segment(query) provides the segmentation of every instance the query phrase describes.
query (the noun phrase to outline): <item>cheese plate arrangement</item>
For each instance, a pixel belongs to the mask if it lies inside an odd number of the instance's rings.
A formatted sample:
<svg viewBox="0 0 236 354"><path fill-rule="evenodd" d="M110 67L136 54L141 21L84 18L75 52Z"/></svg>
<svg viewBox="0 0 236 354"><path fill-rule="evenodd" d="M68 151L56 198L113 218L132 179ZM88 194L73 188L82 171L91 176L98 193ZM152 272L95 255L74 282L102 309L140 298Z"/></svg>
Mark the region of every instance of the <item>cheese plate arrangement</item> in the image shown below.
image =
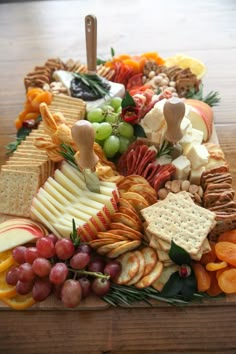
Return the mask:
<svg viewBox="0 0 236 354"><path fill-rule="evenodd" d="M151 306L153 302L186 305L198 301L236 293L236 206L229 167L218 141L214 127L213 106L219 103L219 93L213 92L203 96L206 67L200 60L184 55L177 55L164 59L155 51L133 56L129 54L116 55L112 48L109 60L98 59L96 51L97 24L94 16L88 15L85 19L87 65L78 60L53 58L35 67L24 79L26 94L24 106L15 121L17 131L16 140L7 146L8 157L0 172L0 303L4 306L19 310L38 306L36 304L57 301L67 308L130 306L144 302Z"/></svg>

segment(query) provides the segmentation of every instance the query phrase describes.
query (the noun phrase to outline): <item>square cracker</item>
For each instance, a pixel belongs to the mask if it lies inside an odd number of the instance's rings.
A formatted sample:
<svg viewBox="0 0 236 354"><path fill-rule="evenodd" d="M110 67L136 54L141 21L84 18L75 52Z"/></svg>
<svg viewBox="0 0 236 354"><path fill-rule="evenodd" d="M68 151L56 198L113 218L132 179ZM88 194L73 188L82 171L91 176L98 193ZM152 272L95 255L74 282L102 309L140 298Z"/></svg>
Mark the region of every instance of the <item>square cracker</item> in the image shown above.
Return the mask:
<svg viewBox="0 0 236 354"><path fill-rule="evenodd" d="M149 224L147 231L164 241L170 244L172 240L181 247L185 249L190 255L196 255L200 250L203 243L214 224L215 220L215 213L205 209L185 199L177 196L179 194L173 194L170 199L165 202L160 204L160 207L155 209L155 217Z"/></svg>
<svg viewBox="0 0 236 354"><path fill-rule="evenodd" d="M18 216L30 217L30 209L31 203L38 190L40 183L38 174L29 172L15 171L0 171L0 213Z"/></svg>
<svg viewBox="0 0 236 354"><path fill-rule="evenodd" d="M27 165L16 164L10 165L12 164L5 164L7 165L3 165L1 169L3 171L13 171L18 172L16 171L28 172L32 172L38 175L39 176L39 180L40 186L45 182L44 177L45 177L42 173L42 169L40 165L31 165L33 164Z"/></svg>

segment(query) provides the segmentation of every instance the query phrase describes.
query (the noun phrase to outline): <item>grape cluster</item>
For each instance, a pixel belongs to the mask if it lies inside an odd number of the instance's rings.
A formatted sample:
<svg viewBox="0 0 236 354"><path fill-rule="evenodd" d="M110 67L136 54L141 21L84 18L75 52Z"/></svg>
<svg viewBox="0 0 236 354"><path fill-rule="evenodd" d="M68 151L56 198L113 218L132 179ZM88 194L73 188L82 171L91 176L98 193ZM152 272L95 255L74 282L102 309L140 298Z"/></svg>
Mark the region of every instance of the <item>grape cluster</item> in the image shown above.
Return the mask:
<svg viewBox="0 0 236 354"><path fill-rule="evenodd" d="M78 247L75 247L72 241L68 239L58 239L55 235L51 234L46 237L42 237L37 240L35 247L31 247L19 246L13 249L12 253L14 260L19 264L11 268L6 275L6 282L10 285L14 285L18 294L24 295L32 292L32 296L35 301L44 301L52 292L63 302L66 307L72 308L77 306L83 298L87 297L91 292L101 297L108 293L110 288L110 281L118 276L121 270L120 264L115 261L108 261L96 255L89 245L81 243Z"/></svg>
<svg viewBox="0 0 236 354"><path fill-rule="evenodd" d="M101 145L105 154L107 158L112 158L118 153L122 154L126 151L131 142L135 141L134 133L134 129L132 125L122 120L120 115L121 111L121 105L122 99L118 97L113 97L110 102L98 108L95 108L87 112L87 118L93 125L95 133L95 141Z"/></svg>

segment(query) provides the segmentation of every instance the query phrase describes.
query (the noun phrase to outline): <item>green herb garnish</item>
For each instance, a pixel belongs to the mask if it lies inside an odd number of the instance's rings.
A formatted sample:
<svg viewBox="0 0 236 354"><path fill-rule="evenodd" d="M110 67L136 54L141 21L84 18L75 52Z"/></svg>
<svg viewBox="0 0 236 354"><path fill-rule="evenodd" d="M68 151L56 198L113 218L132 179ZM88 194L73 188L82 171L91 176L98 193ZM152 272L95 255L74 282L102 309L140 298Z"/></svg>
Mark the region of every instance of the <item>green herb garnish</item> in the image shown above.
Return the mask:
<svg viewBox="0 0 236 354"><path fill-rule="evenodd" d="M162 156L164 155L168 155L172 152L173 148L173 145L169 142L166 140L164 140L162 144L161 144L157 153L157 158Z"/></svg>
<svg viewBox="0 0 236 354"><path fill-rule="evenodd" d="M60 145L60 152L59 152L70 165L78 170L80 170L79 169L76 163L74 156L76 152L71 146L63 143L63 144Z"/></svg>
<svg viewBox="0 0 236 354"><path fill-rule="evenodd" d="M139 289L134 286L128 286L111 283L110 292L102 298L106 301L106 302L113 306L125 305L129 305L143 301L147 303L148 305L152 306L151 299L157 300L163 302L174 305L187 305L190 301L194 302L199 302L208 297L207 295L198 293L193 293L191 297L186 300L182 296L178 295L171 297L167 297L163 296L160 292L155 289L151 287L143 288L144 289Z"/></svg>
<svg viewBox="0 0 236 354"><path fill-rule="evenodd" d="M218 105L218 104L220 101L220 97L218 92L214 91L209 92L204 98L203 93L203 84L200 84L199 89L196 93L194 88L191 88L186 96L186 98L194 99L202 101L212 107Z"/></svg>
<svg viewBox="0 0 236 354"><path fill-rule="evenodd" d="M109 89L107 85L107 83L106 85L103 79L102 79L97 75L74 73L74 77L78 79L92 92L96 95L103 97L109 94Z"/></svg>
<svg viewBox="0 0 236 354"><path fill-rule="evenodd" d="M75 221L76 220L72 219L72 231L70 235L70 238L76 248L79 246L81 239L80 241L80 236L78 234L76 226Z"/></svg>

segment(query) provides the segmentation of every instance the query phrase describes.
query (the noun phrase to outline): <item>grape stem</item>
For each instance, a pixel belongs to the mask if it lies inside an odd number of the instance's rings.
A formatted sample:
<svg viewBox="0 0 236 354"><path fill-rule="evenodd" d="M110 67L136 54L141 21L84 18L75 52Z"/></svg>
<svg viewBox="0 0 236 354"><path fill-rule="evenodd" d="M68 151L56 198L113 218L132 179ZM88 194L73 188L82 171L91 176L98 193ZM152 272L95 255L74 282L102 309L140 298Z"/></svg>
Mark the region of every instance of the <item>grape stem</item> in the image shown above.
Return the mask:
<svg viewBox="0 0 236 354"><path fill-rule="evenodd" d="M100 272L94 272L83 270L76 270L72 268L68 268L69 270L70 271L71 271L77 274L78 275L86 275L95 277L100 278L106 279L110 279L110 275L107 275Z"/></svg>

